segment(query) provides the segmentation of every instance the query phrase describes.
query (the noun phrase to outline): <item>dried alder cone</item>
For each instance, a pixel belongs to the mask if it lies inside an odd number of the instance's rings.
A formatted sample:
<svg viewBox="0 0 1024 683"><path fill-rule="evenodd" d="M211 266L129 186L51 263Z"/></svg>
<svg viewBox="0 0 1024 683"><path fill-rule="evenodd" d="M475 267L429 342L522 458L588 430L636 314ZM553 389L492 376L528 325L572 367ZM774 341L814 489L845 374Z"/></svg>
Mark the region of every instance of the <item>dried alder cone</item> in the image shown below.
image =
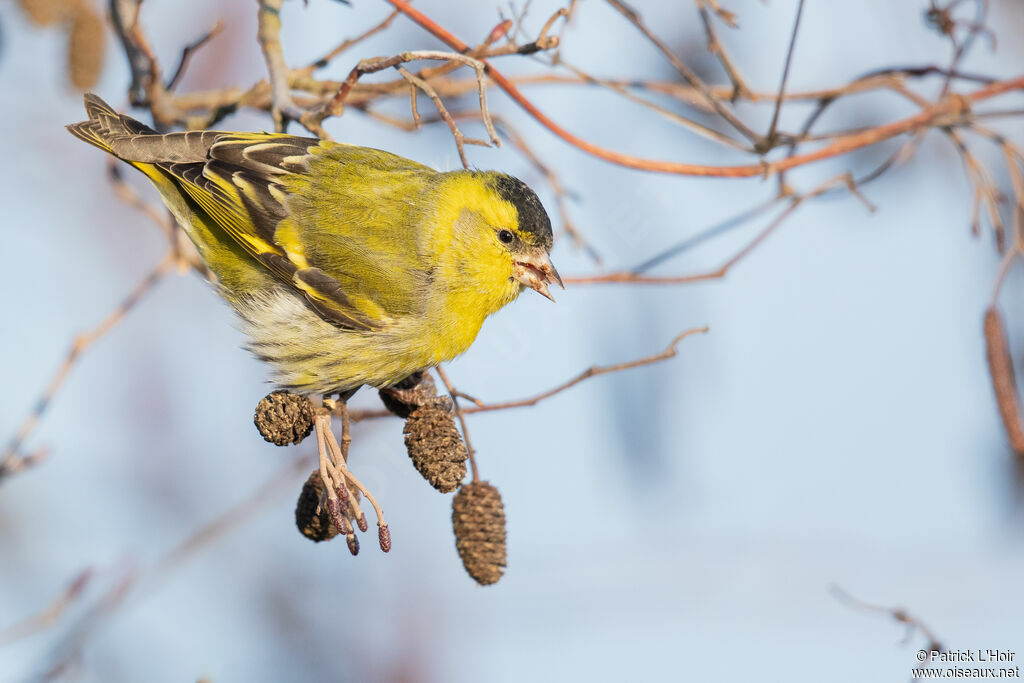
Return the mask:
<svg viewBox="0 0 1024 683"><path fill-rule="evenodd" d="M386 408L391 412L401 418L406 418L419 407L437 396L436 387L430 375L424 372L418 372L408 377L395 385L379 390L379 395Z"/></svg>
<svg viewBox="0 0 1024 683"><path fill-rule="evenodd" d="M20 5L31 21L38 26L48 26L60 23L68 24L68 76L73 87L80 90L90 90L97 82L103 65L106 43L106 28L103 16L99 13L91 0L20 0Z"/></svg>
<svg viewBox="0 0 1024 683"><path fill-rule="evenodd" d="M452 401L446 397L437 397L436 388L430 376L424 373L417 373L397 385L380 391L381 399L390 411L406 420L403 432L408 453L418 471L434 488L444 493L455 491L466 476L467 450L455 424Z"/></svg>
<svg viewBox="0 0 1024 683"><path fill-rule="evenodd" d="M81 0L19 0L20 6L32 22L38 26L47 26L71 19L79 9L82 4Z"/></svg>
<svg viewBox="0 0 1024 683"><path fill-rule="evenodd" d="M434 488L443 493L454 491L466 476L467 451L455 423L451 401L445 397L436 398L416 409L406 420L403 432L408 453L418 471Z"/></svg>
<svg viewBox="0 0 1024 683"><path fill-rule="evenodd" d="M1013 363L1007 340L1002 317L998 309L993 306L986 310L984 321L984 330L986 341L988 363L999 410L1012 448L1019 454L1024 455L1024 426L1021 422L1020 400L1018 396Z"/></svg>
<svg viewBox="0 0 1024 683"><path fill-rule="evenodd" d="M300 443L313 429L313 406L308 398L281 390L277 390L263 398L257 406L254 416L254 424L265 440L279 446Z"/></svg>
<svg viewBox="0 0 1024 683"><path fill-rule="evenodd" d="M458 553L466 570L478 584L487 585L497 582L503 574L506 563L506 534L504 509L498 490L487 482L476 481L463 486L454 497L452 519Z"/></svg>
<svg viewBox="0 0 1024 683"><path fill-rule="evenodd" d="M314 470L304 484L297 502L295 513L296 524L302 535L315 542L326 541L336 536L339 532L332 522L325 506L320 503L326 498L324 485L318 469Z"/></svg>
<svg viewBox="0 0 1024 683"><path fill-rule="evenodd" d="M94 11L82 11L77 14L72 24L68 39L69 78L73 87L82 91L91 89L97 82L103 65L105 50L105 24L102 17Z"/></svg>

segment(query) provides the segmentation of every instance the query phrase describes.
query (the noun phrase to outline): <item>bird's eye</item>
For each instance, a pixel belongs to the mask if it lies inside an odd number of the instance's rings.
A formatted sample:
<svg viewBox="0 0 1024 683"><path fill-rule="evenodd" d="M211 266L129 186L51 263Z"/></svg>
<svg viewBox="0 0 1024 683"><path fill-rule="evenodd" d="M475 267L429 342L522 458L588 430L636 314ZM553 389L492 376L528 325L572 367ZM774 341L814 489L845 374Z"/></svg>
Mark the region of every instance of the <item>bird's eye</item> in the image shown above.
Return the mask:
<svg viewBox="0 0 1024 683"><path fill-rule="evenodd" d="M501 242L505 244L511 244L514 239L513 233L508 230L502 230L498 232L498 237Z"/></svg>

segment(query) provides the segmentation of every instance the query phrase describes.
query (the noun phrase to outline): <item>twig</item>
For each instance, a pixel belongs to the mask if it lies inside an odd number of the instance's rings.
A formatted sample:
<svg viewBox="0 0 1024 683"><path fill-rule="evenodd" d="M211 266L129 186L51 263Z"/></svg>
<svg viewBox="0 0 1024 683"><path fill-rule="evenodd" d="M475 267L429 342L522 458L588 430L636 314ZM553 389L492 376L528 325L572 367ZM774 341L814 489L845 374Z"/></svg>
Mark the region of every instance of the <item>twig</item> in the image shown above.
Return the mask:
<svg viewBox="0 0 1024 683"><path fill-rule="evenodd" d="M303 69L296 70L297 74L310 76L315 70L325 67L338 56L356 45L377 34L387 29L396 17L400 15L399 10L392 10L382 21L355 37L346 39L319 59L315 60Z"/></svg>
<svg viewBox="0 0 1024 683"><path fill-rule="evenodd" d="M791 66L804 5L804 0L799 0L795 19L788 47L783 71L770 126L764 140L764 152L769 150L776 145L776 131Z"/></svg>
<svg viewBox="0 0 1024 683"><path fill-rule="evenodd" d="M656 103L634 94L628 89L639 85L635 83L625 83L593 77L563 59L559 64L570 71L579 78L581 82L590 83L609 89L626 99L639 105L652 110L674 123L705 138L737 150L749 152L753 149L743 142L735 139L707 125L681 115ZM702 105L706 106L706 102L698 101ZM699 93L700 89L693 92Z"/></svg>
<svg viewBox="0 0 1024 683"><path fill-rule="evenodd" d="M837 585L831 584L830 591L837 600L851 607L865 611L886 614L907 628L903 642L907 642L916 630L921 632L926 638L929 651L941 651L942 647L939 641L931 630L919 619L911 615L905 610L901 608L892 608L871 604L858 599Z"/></svg>
<svg viewBox="0 0 1024 683"><path fill-rule="evenodd" d="M751 92L723 46L708 10L709 6L730 28L738 28L735 15L723 9L713 0L695 0L705 30L708 52L717 58L732 84L732 93L728 99L733 102L751 97Z"/></svg>
<svg viewBox="0 0 1024 683"><path fill-rule="evenodd" d="M455 142L462 166L468 169L469 165L465 152L464 145L469 144L488 146L488 141L475 138L467 138L460 130L454 119L445 106L441 98L428 82L416 76L400 65L395 65L396 70L414 87L421 90L430 98L442 120L448 125ZM411 96L414 121L418 122L419 118L416 106L416 99L415 90L413 90Z"/></svg>
<svg viewBox="0 0 1024 683"><path fill-rule="evenodd" d="M971 105L1007 92L1024 88L1024 76L995 82L965 95L951 95L915 115L886 124L861 133L840 138L823 148L777 161L738 166L709 166L642 158L614 151L589 142L573 134L555 122L522 94L516 85L485 59L480 59L488 76L522 108L550 131L565 141L598 158L629 168L665 173L707 177L743 177L768 176L789 169L845 154L905 134L932 127L951 125L967 113ZM386 0L455 51L468 51L470 47L404 0Z"/></svg>
<svg viewBox="0 0 1024 683"><path fill-rule="evenodd" d="M717 268L693 274L674 276L654 276L630 270L616 271L590 276L572 276L562 277L565 284L581 285L622 283L663 285L676 284L685 284L724 278L730 269L751 253L806 200L801 197L791 198L785 209L779 214L745 246Z"/></svg>
<svg viewBox="0 0 1024 683"><path fill-rule="evenodd" d="M176 240L175 235L178 229L169 212L162 207L158 207L142 199L141 195L125 181L122 175L122 161L110 156L106 162L109 181L115 193L120 200L129 206L141 212L153 221L172 245Z"/></svg>
<svg viewBox="0 0 1024 683"><path fill-rule="evenodd" d="M567 205L570 195L562 184L558 174L548 165L542 161L518 131L505 120L494 117L495 121L502 129L506 137L518 151L530 161L533 165L546 179L555 197L556 208L562 223L562 228L570 237L576 247L582 249L596 264L601 265L602 261L600 254L596 250L577 228L569 213Z"/></svg>
<svg viewBox="0 0 1024 683"><path fill-rule="evenodd" d="M168 91L173 91L176 87L187 68L193 55L206 44L224 30L224 24L218 20L212 29L195 41L189 44L184 47L177 66L173 74L164 87Z"/></svg>
<svg viewBox="0 0 1024 683"><path fill-rule="evenodd" d="M292 459L270 477L250 495L198 529L168 551L143 571L131 571L108 591L99 597L95 604L75 625L59 648L50 671L60 671L78 656L88 639L105 623L109 622L131 599L140 600L157 589L178 569L201 550L243 524L280 492L293 486L308 465L307 456L303 454Z"/></svg>
<svg viewBox="0 0 1024 683"><path fill-rule="evenodd" d="M666 57L687 83L696 89L704 98L706 102L720 117L748 140L756 146L762 141L761 137L740 120L719 100L713 97L707 87L697 74L691 69L659 38L647 27L636 12L618 0L605 0L629 21Z"/></svg>
<svg viewBox="0 0 1024 683"><path fill-rule="evenodd" d="M39 459L38 454L22 454L21 448L47 410L80 356L121 321L148 292L171 270L175 263L174 256L169 254L151 271L147 274L118 307L100 322L97 326L75 338L64 360L31 411L10 441L0 464L0 483L8 476L18 472Z"/></svg>
<svg viewBox="0 0 1024 683"><path fill-rule="evenodd" d="M622 371L656 363L673 358L678 354L677 347L682 340L694 334L702 334L710 331L707 326L689 329L676 336L662 352L636 360L605 366L591 366L571 379L549 390L528 398L467 408L462 412L469 414L533 406L542 401L573 387L583 381L598 376Z"/></svg>
<svg viewBox="0 0 1024 683"><path fill-rule="evenodd" d="M480 481L478 468L475 456L475 450L471 442L464 414L458 400L460 395L449 380L442 367L438 365L435 370L445 386L452 399L454 410L459 421L462 431L463 439L466 445L468 457L471 466L473 483Z"/></svg>
<svg viewBox="0 0 1024 683"><path fill-rule="evenodd" d="M433 60L469 66L475 70L481 117L490 138L490 143L500 147L500 139L496 132L487 107L484 62L461 53L424 50L406 52L390 57L383 57L362 60L353 68L329 101L315 111L309 112L301 117L302 124L323 137L322 121L328 117L340 115L352 90L362 76L394 67L406 81L421 89L430 97L442 118L449 126L455 139L463 166L468 167L464 152L463 143L487 145L484 141L464 137L452 119L436 90L421 76L416 76L401 66L407 62L422 60ZM414 120L418 120L418 112L414 109Z"/></svg>
<svg viewBox="0 0 1024 683"><path fill-rule="evenodd" d="M77 573L68 585L50 604L37 614L27 618L0 631L0 646L22 638L30 636L47 628L58 621L68 608L80 598L93 577L93 569L87 568Z"/></svg>
<svg viewBox="0 0 1024 683"><path fill-rule="evenodd" d="M618 283L667 285L668 284L682 284L712 280L723 278L733 267L752 253L762 243L790 216L804 203L833 191L837 188L844 188L863 203L870 210L874 210L874 206L858 191L856 181L847 172L829 179L807 194L790 195L782 194L775 200L765 205L756 207L748 213L755 215L770 208L774 203L788 196L788 204L763 230L756 234L754 238L716 269L694 274L678 276L652 276L643 274L651 261L658 262L662 259L662 253L633 270L615 271L599 275L589 276L563 277L565 284L605 284ZM681 250L678 246L670 250L674 253ZM724 225L732 228L732 223L728 220ZM683 242L682 247L687 247L691 244ZM721 226L717 226L712 230L721 230ZM745 214L737 218L746 218Z"/></svg>
<svg viewBox="0 0 1024 683"><path fill-rule="evenodd" d="M289 86L290 71L285 62L279 36L281 27L280 12L283 0L260 0L258 15L258 40L267 66L272 96L271 113L277 132L285 132L288 119L298 120L303 116L292 100Z"/></svg>
<svg viewBox="0 0 1024 683"><path fill-rule="evenodd" d="M640 275L668 260L707 241L739 226L769 210L785 198L782 196L776 196L769 199L724 220L706 229L695 235L684 239L634 267L628 271L635 275Z"/></svg>
<svg viewBox="0 0 1024 683"><path fill-rule="evenodd" d="M554 388L527 398L497 403L479 403L474 406L461 408L464 415L533 406L542 401L566 390L589 378L652 364L672 358L677 355L677 346L686 337L700 333L705 333L710 329L706 326L687 330L674 338L667 348L662 352L635 360L607 366L593 366L571 379L558 385ZM353 421L391 417L395 415L388 410L366 409L364 410L351 410L350 414Z"/></svg>

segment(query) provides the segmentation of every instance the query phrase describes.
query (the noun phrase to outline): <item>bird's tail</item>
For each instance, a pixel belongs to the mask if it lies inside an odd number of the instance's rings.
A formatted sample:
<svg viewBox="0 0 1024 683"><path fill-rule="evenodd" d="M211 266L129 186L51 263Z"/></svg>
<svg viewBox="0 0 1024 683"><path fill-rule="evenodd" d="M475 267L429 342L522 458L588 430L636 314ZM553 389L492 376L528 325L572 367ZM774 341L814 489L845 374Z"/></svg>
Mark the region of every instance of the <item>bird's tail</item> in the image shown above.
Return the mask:
<svg viewBox="0 0 1024 683"><path fill-rule="evenodd" d="M114 109L98 96L90 93L84 95L84 103L89 120L65 126L73 135L113 155L118 156L114 149L114 142L137 135L158 133L144 124L128 116L117 113Z"/></svg>

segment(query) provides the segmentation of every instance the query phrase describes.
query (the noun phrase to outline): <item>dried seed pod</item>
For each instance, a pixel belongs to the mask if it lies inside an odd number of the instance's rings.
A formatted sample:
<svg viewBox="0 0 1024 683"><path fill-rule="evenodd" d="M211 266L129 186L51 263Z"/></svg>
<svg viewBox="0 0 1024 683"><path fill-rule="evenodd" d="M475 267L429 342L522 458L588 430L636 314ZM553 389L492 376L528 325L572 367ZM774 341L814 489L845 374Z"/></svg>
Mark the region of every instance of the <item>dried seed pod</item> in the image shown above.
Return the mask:
<svg viewBox="0 0 1024 683"><path fill-rule="evenodd" d="M437 394L436 387L430 375L425 372L417 372L391 387L386 387L379 390L379 395L386 408L399 417L406 418L419 407L431 401Z"/></svg>
<svg viewBox="0 0 1024 683"><path fill-rule="evenodd" d="M445 493L455 490L466 476L467 450L455 424L449 398L436 398L419 407L406 418L404 432L407 451L417 470L436 489Z"/></svg>
<svg viewBox="0 0 1024 683"><path fill-rule="evenodd" d="M325 506L320 505L325 489L319 470L314 470L303 485L295 510L296 525L302 534L315 542L326 541L337 535L338 531L331 521Z"/></svg>
<svg viewBox="0 0 1024 683"><path fill-rule="evenodd" d="M466 570L478 584L487 585L497 582L503 574L506 563L506 534L504 509L498 490L487 482L475 481L464 486L454 495L452 517L457 549Z"/></svg>
<svg viewBox="0 0 1024 683"><path fill-rule="evenodd" d="M988 363L997 403L1008 438L1013 449L1019 454L1024 454L1024 426L1021 422L1020 402L1015 377L1015 372L1001 314L996 307L991 307L985 312L984 323Z"/></svg>
<svg viewBox="0 0 1024 683"><path fill-rule="evenodd" d="M47 26L64 20L72 16L81 4L79 0L19 0L19 4L32 22L38 26Z"/></svg>
<svg viewBox="0 0 1024 683"><path fill-rule="evenodd" d="M299 443L311 432L313 425L313 406L309 398L278 389L262 399L255 410L254 423L265 440L280 446Z"/></svg>
<svg viewBox="0 0 1024 683"><path fill-rule="evenodd" d="M88 90L96 84L103 66L106 43L105 26L102 17L84 3L81 10L77 12L70 30L68 48L69 76L72 86L79 90Z"/></svg>

